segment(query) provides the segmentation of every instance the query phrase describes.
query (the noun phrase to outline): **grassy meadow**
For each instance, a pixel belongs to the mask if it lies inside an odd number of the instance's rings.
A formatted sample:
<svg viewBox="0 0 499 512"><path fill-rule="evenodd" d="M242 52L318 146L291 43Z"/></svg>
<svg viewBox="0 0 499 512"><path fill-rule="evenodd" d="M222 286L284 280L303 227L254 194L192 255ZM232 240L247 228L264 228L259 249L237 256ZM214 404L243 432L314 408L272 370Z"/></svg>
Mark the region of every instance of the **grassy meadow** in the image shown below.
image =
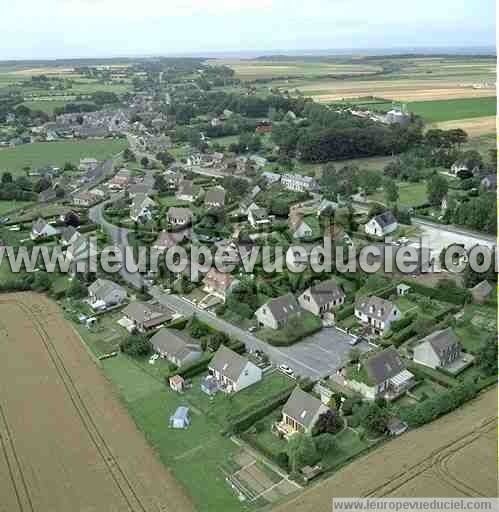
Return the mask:
<svg viewBox="0 0 499 512"><path fill-rule="evenodd" d="M78 165L80 158L91 157L101 160L109 158L123 150L127 145L126 141L121 139L104 139L100 140L83 141L77 140L57 142L27 144L18 146L14 148L4 149L0 150L0 173L4 171L9 171L16 175L20 175L24 173L23 168L27 166L34 168L42 167L47 165L62 166L68 161Z"/></svg>

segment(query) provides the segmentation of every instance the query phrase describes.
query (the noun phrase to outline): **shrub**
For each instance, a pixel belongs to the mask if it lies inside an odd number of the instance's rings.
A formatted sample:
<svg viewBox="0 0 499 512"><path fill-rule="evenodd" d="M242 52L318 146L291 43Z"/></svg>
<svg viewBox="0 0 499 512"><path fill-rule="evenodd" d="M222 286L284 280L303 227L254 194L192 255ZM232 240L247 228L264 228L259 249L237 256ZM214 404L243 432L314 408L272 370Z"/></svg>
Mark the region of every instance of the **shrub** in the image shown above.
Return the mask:
<svg viewBox="0 0 499 512"><path fill-rule="evenodd" d="M338 322L346 319L354 314L354 304L350 304L342 307L337 310L335 314L335 320Z"/></svg>
<svg viewBox="0 0 499 512"><path fill-rule="evenodd" d="M146 356L151 353L152 349L151 343L147 337L143 335L131 335L121 342L120 346L120 350L128 355L133 356L131 357Z"/></svg>

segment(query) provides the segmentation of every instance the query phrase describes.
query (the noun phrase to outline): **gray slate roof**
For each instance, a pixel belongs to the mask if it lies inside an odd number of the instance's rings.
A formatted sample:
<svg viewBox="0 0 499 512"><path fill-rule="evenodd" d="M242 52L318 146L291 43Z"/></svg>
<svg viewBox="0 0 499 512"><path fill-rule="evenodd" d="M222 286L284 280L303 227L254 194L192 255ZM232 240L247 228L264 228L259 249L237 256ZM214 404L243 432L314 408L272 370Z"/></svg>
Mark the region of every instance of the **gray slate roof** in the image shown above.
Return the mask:
<svg viewBox="0 0 499 512"><path fill-rule="evenodd" d="M201 347L192 340L178 331L174 331L166 328L163 328L153 336L150 341L155 350L160 350L167 353L171 356L178 358L177 359L182 360L190 354L194 352L198 353L202 352Z"/></svg>
<svg viewBox="0 0 499 512"><path fill-rule="evenodd" d="M395 306L392 302L375 296L367 297L362 297L356 301L355 308L360 311L364 314L382 321L384 321L389 317L392 310Z"/></svg>
<svg viewBox="0 0 499 512"><path fill-rule="evenodd" d="M406 369L405 365L397 351L393 348L389 348L369 358L363 363L371 382L375 385L382 383L398 374Z"/></svg>
<svg viewBox="0 0 499 512"><path fill-rule="evenodd" d="M61 237L65 242L69 242L74 235L74 234L79 232L72 226L68 226L68 227L63 228L61 232Z"/></svg>
<svg viewBox="0 0 499 512"><path fill-rule="evenodd" d="M374 217L374 220L383 228L397 222L394 216L391 211L387 211Z"/></svg>
<svg viewBox="0 0 499 512"><path fill-rule="evenodd" d="M153 326L169 320L173 317L173 311L165 306L158 304L149 304L141 302L131 302L123 311L124 314L139 324L144 324L147 326Z"/></svg>
<svg viewBox="0 0 499 512"><path fill-rule="evenodd" d="M179 207L170 207L168 211L168 217L171 218L178 219L182 219L186 222L189 222L192 218L192 212L189 208Z"/></svg>
<svg viewBox="0 0 499 512"><path fill-rule="evenodd" d="M274 299L272 299L265 304L271 312L275 319L279 322L285 321L290 317L300 312L301 309L296 299L293 294L289 293L285 295Z"/></svg>
<svg viewBox="0 0 499 512"><path fill-rule="evenodd" d="M459 346L459 342L457 337L455 333L451 327L442 330L436 331L432 333L423 339L421 343L429 343L432 347L437 355L440 357L444 356L447 351L457 349Z"/></svg>
<svg viewBox="0 0 499 512"><path fill-rule="evenodd" d="M215 187L216 188L209 189L206 193L205 200L205 204L220 204L223 206L225 203L225 198L226 192L223 188Z"/></svg>
<svg viewBox="0 0 499 512"><path fill-rule="evenodd" d="M479 283L472 288L471 291L473 295L473 296L478 297L484 299L491 293L492 289L492 287L488 281L484 280Z"/></svg>
<svg viewBox="0 0 499 512"><path fill-rule="evenodd" d="M220 373L235 382L237 381L249 361L244 357L233 351L225 346L222 345L217 351L210 364L209 363L209 368Z"/></svg>
<svg viewBox="0 0 499 512"><path fill-rule="evenodd" d="M317 414L323 406L322 402L318 399L302 390L299 386L297 386L284 406L282 412L296 421L307 429L311 427L313 421Z"/></svg>
<svg viewBox="0 0 499 512"><path fill-rule="evenodd" d="M342 289L338 285L335 280L331 279L322 282L315 285L310 288L310 293L314 299L318 306L329 304L332 300L344 297L345 295Z"/></svg>
<svg viewBox="0 0 499 512"><path fill-rule="evenodd" d="M116 283L112 281L105 279L98 279L90 285L88 289L89 293L96 297L97 299L105 301L108 296L115 291L124 291L122 287Z"/></svg>

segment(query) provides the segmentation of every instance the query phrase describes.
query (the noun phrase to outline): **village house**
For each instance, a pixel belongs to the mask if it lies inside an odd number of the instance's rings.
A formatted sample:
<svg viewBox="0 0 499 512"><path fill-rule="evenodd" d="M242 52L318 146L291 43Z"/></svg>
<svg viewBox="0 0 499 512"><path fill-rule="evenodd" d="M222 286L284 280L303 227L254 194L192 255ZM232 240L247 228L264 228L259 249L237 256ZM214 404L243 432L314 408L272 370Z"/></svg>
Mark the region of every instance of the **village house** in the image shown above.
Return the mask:
<svg viewBox="0 0 499 512"><path fill-rule="evenodd" d="M479 171L480 170L478 166L476 166L472 169L469 168L468 164L464 161L456 161L451 167L450 172L451 174L456 175L463 172L468 173L471 171L472 175L476 175Z"/></svg>
<svg viewBox="0 0 499 512"><path fill-rule="evenodd" d="M277 183L281 180L281 174L266 171L262 173L262 177L266 180L266 182L270 185Z"/></svg>
<svg viewBox="0 0 499 512"><path fill-rule="evenodd" d="M221 187L213 187L215 188L208 189L205 196L204 203L206 207L211 208L220 208L224 207L225 203L225 199L226 191Z"/></svg>
<svg viewBox="0 0 499 512"><path fill-rule="evenodd" d="M330 409L317 398L304 391L298 386L296 386L282 410L282 419L273 427L288 440L293 435L297 433L311 434L319 418L322 414L327 413Z"/></svg>
<svg viewBox="0 0 499 512"><path fill-rule="evenodd" d="M184 201L193 202L197 200L202 194L202 190L199 185L195 185L192 180L182 180L179 184L179 188L177 192L176 197L180 200Z"/></svg>
<svg viewBox="0 0 499 512"><path fill-rule="evenodd" d="M375 335L382 335L389 330L392 322L401 318L401 313L396 305L389 301L375 296L363 297L357 300L355 306L355 317L371 330Z"/></svg>
<svg viewBox="0 0 499 512"><path fill-rule="evenodd" d="M234 280L232 276L228 273L220 272L213 266L207 273L203 280L204 288L203 288L205 292L212 294L221 299L225 302L227 296L231 289L234 284Z"/></svg>
<svg viewBox="0 0 499 512"><path fill-rule="evenodd" d="M446 368L461 358L461 347L457 337L453 329L449 326L448 328L434 332L422 339L413 349L413 360L415 362L434 369L439 368Z"/></svg>
<svg viewBox="0 0 499 512"><path fill-rule="evenodd" d="M296 299L292 293L285 294L287 295L272 299L256 310L255 315L259 326L275 330L282 328L287 324L290 319L301 315L302 311Z"/></svg>
<svg viewBox="0 0 499 512"><path fill-rule="evenodd" d="M397 221L393 215L390 211L387 211L374 217L368 221L365 225L365 233L369 235L380 237L385 236L395 231L398 227Z"/></svg>
<svg viewBox="0 0 499 512"><path fill-rule="evenodd" d="M210 375L216 380L218 388L227 393L235 393L249 386L258 382L262 379L262 370L246 358L226 347L222 345L215 354L208 367Z"/></svg>
<svg viewBox="0 0 499 512"><path fill-rule="evenodd" d="M72 226L64 227L61 231L61 236L60 241L62 246L66 247L72 244L81 236L79 232Z"/></svg>
<svg viewBox="0 0 499 512"><path fill-rule="evenodd" d="M313 236L313 228L310 222L307 222L302 212L291 212L288 217L288 224L289 230L294 240L306 239Z"/></svg>
<svg viewBox="0 0 499 512"><path fill-rule="evenodd" d="M319 317L324 318L326 314L331 312L336 307L344 304L345 298L345 294L339 285L332 279L323 281L309 288L298 297L298 302L302 309L306 310Z"/></svg>
<svg viewBox="0 0 499 512"><path fill-rule="evenodd" d="M52 226L46 221L42 218L37 219L32 225L31 234L30 236L32 240L38 240L54 236L58 234L58 230Z"/></svg>
<svg viewBox="0 0 499 512"><path fill-rule="evenodd" d="M398 352L393 348L387 348L352 367L347 370L345 378L344 385L363 395L363 397L369 400L374 400L381 397L387 400L392 400L398 397L415 384L414 375L406 369L406 367Z"/></svg>
<svg viewBox="0 0 499 512"><path fill-rule="evenodd" d="M98 279L88 287L89 301L89 305L95 310L103 310L122 303L127 297L127 292L122 286L112 281L105 279Z"/></svg>
<svg viewBox="0 0 499 512"><path fill-rule="evenodd" d="M195 343L193 340L186 336L181 332L173 329L161 328L150 340L153 350L162 357L178 367L181 367L194 362L202 356L202 350L199 344Z"/></svg>
<svg viewBox="0 0 499 512"><path fill-rule="evenodd" d="M87 173L92 172L96 169L98 165L98 161L94 158L82 158L84 159L80 159L79 166L79 170Z"/></svg>
<svg viewBox="0 0 499 512"><path fill-rule="evenodd" d="M75 206L84 207L88 208L96 204L100 201L100 198L94 194L90 192L81 192L76 194L73 198L73 203Z"/></svg>
<svg viewBox="0 0 499 512"><path fill-rule="evenodd" d="M143 183L133 183L135 184L131 184L128 188L129 196L133 198L137 195L142 194L149 194L150 190L149 186Z"/></svg>
<svg viewBox="0 0 499 512"><path fill-rule="evenodd" d="M192 221L193 216L192 212L189 208L179 207L172 207L168 209L167 218L168 222L176 226L185 226L189 225Z"/></svg>
<svg viewBox="0 0 499 512"><path fill-rule="evenodd" d="M266 209L258 207L252 208L251 205L248 209L248 221L253 228L256 228L266 226L270 224L271 220Z"/></svg>
<svg viewBox="0 0 499 512"><path fill-rule="evenodd" d="M132 204L130 208L130 217L134 222L138 222L143 223L148 221L152 219L152 210L155 206L155 202L146 194L137 194L133 199Z"/></svg>
<svg viewBox="0 0 499 512"><path fill-rule="evenodd" d="M145 332L152 329L157 328L173 319L174 315L173 311L166 307L160 304L153 304L141 302L132 302L123 310L124 318L120 322L120 324L124 325L130 333L136 330L140 332Z"/></svg>
<svg viewBox="0 0 499 512"><path fill-rule="evenodd" d="M163 231L159 233L158 237L154 243L152 248L160 252L164 252L173 247L174 247L191 238L191 229L184 229L184 230L172 232Z"/></svg>
<svg viewBox="0 0 499 512"><path fill-rule="evenodd" d="M83 272L87 273L91 272L91 268L92 262L95 262L98 251L97 245L95 239L87 238L80 236L72 243L67 248L66 253L66 257L70 264L70 272L73 276L77 272L81 273Z"/></svg>
<svg viewBox="0 0 499 512"><path fill-rule="evenodd" d="M296 174L284 174L281 179L282 185L288 190L301 193L318 191L319 187L315 179L309 176L305 176Z"/></svg>

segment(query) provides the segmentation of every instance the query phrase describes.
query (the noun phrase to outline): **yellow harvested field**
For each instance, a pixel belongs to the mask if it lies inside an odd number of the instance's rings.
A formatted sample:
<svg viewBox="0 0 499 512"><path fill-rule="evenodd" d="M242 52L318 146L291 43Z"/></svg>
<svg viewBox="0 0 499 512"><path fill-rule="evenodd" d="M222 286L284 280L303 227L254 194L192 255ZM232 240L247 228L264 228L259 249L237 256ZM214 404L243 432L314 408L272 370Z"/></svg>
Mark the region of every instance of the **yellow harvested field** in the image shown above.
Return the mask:
<svg viewBox="0 0 499 512"><path fill-rule="evenodd" d="M432 423L392 441L350 464L331 477L320 482L292 500L279 506L273 510L285 512L314 512L331 509L331 499L335 497L498 497L497 450L497 387L485 392L476 399L462 408Z"/></svg>
<svg viewBox="0 0 499 512"><path fill-rule="evenodd" d="M496 116L489 116L485 117L456 120L436 123L431 126L445 130L460 128L466 131L470 137L474 137L482 135L496 132Z"/></svg>
<svg viewBox="0 0 499 512"><path fill-rule="evenodd" d="M193 507L183 488L163 466L133 422L76 333L66 321L60 308L46 297L32 293L0 295L0 510L7 512L40 511L61 512L77 511L136 512L191 512Z"/></svg>
<svg viewBox="0 0 499 512"><path fill-rule="evenodd" d="M45 67L41 68L33 68L17 70L12 72L12 74L22 76L30 76L49 75L68 74L73 72L75 68L69 67L64 68L62 67Z"/></svg>
<svg viewBox="0 0 499 512"><path fill-rule="evenodd" d="M334 93L321 94L318 85L314 86L313 93L307 93L305 87L299 89L307 96L311 96L316 102L325 103L345 99L372 96L383 98L395 101L406 101L404 102L470 98L487 97L494 96L496 90L487 88L479 89L475 89L471 86L455 87L437 87L436 84L433 88L429 87L420 88L416 83L409 85L403 85L399 82L394 82L393 85L386 82L382 83L366 82L361 83L357 82L346 87L344 84L337 84L334 88Z"/></svg>

